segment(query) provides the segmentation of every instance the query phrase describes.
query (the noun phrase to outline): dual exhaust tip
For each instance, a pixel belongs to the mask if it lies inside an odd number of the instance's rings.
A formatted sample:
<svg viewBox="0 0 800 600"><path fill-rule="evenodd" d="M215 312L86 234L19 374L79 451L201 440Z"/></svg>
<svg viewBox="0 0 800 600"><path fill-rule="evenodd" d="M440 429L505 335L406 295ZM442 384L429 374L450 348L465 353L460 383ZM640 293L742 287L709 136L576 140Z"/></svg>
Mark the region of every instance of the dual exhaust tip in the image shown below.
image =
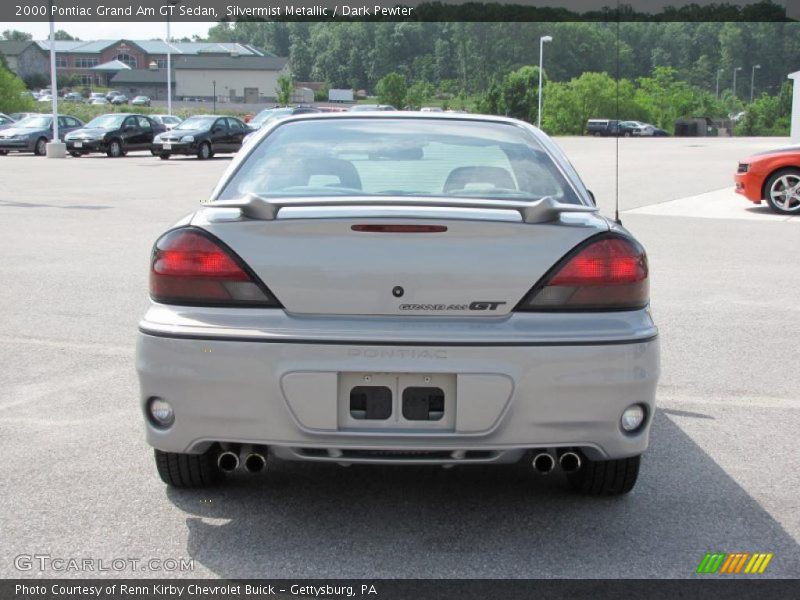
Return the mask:
<svg viewBox="0 0 800 600"><path fill-rule="evenodd" d="M556 462L553 456L550 453L542 452L535 455L532 461L532 465L535 471L541 474L549 474L554 470ZM580 455L572 451L568 451L559 455L558 461L561 468L565 473L570 473L578 471L581 467L582 463Z"/></svg>
<svg viewBox="0 0 800 600"><path fill-rule="evenodd" d="M241 467L246 471L250 473L257 473L263 471L267 465L267 460L266 455L249 447L243 447L238 453L232 450L225 450L218 455L217 461L217 465L220 470L225 473L232 473Z"/></svg>

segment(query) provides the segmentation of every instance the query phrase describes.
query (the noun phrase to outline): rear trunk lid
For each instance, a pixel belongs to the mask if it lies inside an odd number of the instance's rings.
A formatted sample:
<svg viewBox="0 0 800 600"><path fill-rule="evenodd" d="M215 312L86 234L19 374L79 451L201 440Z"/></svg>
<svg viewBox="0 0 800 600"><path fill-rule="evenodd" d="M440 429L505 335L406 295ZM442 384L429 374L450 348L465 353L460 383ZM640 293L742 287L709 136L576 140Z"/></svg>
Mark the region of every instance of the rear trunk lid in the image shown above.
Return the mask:
<svg viewBox="0 0 800 600"><path fill-rule="evenodd" d="M443 211L421 211L418 218L379 218L366 209L361 217L333 207L322 217L300 218L302 210L285 219L283 210L275 220L219 219L214 210L201 210L192 222L222 240L245 261L290 313L317 315L501 316L509 313L534 284L570 250L592 235L609 230L606 220L592 213L566 214L549 223L523 223L514 211L468 211L457 218L446 218ZM353 226L390 224L433 225L446 227L446 231L419 233L356 231Z"/></svg>

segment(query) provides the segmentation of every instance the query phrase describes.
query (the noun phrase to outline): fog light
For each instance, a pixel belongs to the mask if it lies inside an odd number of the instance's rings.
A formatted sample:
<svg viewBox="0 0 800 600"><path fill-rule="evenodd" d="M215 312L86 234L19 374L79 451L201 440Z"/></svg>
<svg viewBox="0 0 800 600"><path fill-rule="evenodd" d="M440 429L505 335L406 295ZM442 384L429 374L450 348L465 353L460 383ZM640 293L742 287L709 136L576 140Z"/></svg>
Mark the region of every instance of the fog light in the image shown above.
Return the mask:
<svg viewBox="0 0 800 600"><path fill-rule="evenodd" d="M638 429L643 424L645 417L645 408L640 404L636 404L627 408L623 413L621 419L621 426L623 430L630 433Z"/></svg>
<svg viewBox="0 0 800 600"><path fill-rule="evenodd" d="M174 411L170 404L164 399L157 397L152 397L148 403L148 411L152 421L156 426L164 428L170 427L174 422Z"/></svg>

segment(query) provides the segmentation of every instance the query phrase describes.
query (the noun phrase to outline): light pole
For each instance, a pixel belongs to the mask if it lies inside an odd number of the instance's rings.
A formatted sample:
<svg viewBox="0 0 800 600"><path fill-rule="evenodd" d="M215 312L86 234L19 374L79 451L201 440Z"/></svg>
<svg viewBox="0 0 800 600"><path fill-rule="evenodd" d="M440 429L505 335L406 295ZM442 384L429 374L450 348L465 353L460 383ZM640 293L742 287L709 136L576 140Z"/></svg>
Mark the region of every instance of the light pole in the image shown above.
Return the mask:
<svg viewBox="0 0 800 600"><path fill-rule="evenodd" d="M46 144L46 156L49 158L63 158L66 154L66 146L59 140L58 117L58 96L56 66L55 31L52 4L52 0L48 0L50 14L49 29L50 53L50 64L52 107L52 115L53 137L52 141Z"/></svg>
<svg viewBox="0 0 800 600"><path fill-rule="evenodd" d="M756 70L761 68L761 64L753 65L753 66L751 70L751 76L750 99L751 105L754 99L754 82L755 72Z"/></svg>
<svg viewBox="0 0 800 600"><path fill-rule="evenodd" d="M542 111L543 72L543 51L544 43L551 42L553 38L550 36L542 36L540 39L539 68L538 105L537 122L537 127L541 129Z"/></svg>
<svg viewBox="0 0 800 600"><path fill-rule="evenodd" d="M742 70L742 67L735 67L733 70L733 82L732 89L734 98L738 97L737 96L736 92L736 88L737 72Z"/></svg>
<svg viewBox="0 0 800 600"><path fill-rule="evenodd" d="M719 97L719 90L720 76L724 71L724 69L718 69L716 79L716 98L718 101Z"/></svg>
<svg viewBox="0 0 800 600"><path fill-rule="evenodd" d="M167 16L167 37L166 41L167 49L167 109L168 115L172 116L172 102L171 67L171 42L170 19L172 8L169 8ZM173 7L179 4L180 0L168 0L168 4Z"/></svg>
<svg viewBox="0 0 800 600"><path fill-rule="evenodd" d="M214 80L212 81L213 87L213 111L215 115L216 113L216 103L217 99L216 92L216 81Z"/></svg>

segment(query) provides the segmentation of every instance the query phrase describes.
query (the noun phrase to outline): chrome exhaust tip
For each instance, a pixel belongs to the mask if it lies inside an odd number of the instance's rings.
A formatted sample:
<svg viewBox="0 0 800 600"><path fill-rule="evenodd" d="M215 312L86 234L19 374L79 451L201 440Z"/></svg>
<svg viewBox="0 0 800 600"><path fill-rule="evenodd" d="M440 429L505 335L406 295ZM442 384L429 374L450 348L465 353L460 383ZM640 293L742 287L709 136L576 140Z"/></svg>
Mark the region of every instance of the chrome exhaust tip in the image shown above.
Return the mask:
<svg viewBox="0 0 800 600"><path fill-rule="evenodd" d="M541 474L548 474L555 468L555 460L549 453L544 452L534 455L532 462L533 469Z"/></svg>
<svg viewBox="0 0 800 600"><path fill-rule="evenodd" d="M244 468L250 473L257 473L263 471L266 467L266 457L259 453L251 453L244 458Z"/></svg>
<svg viewBox="0 0 800 600"><path fill-rule="evenodd" d="M566 473L570 473L580 470L582 462L580 457L577 453L570 451L560 454L559 461L562 470Z"/></svg>
<svg viewBox="0 0 800 600"><path fill-rule="evenodd" d="M226 451L219 454L217 461L217 465L222 472L229 473L235 471L239 465L239 458L238 454L232 451Z"/></svg>

